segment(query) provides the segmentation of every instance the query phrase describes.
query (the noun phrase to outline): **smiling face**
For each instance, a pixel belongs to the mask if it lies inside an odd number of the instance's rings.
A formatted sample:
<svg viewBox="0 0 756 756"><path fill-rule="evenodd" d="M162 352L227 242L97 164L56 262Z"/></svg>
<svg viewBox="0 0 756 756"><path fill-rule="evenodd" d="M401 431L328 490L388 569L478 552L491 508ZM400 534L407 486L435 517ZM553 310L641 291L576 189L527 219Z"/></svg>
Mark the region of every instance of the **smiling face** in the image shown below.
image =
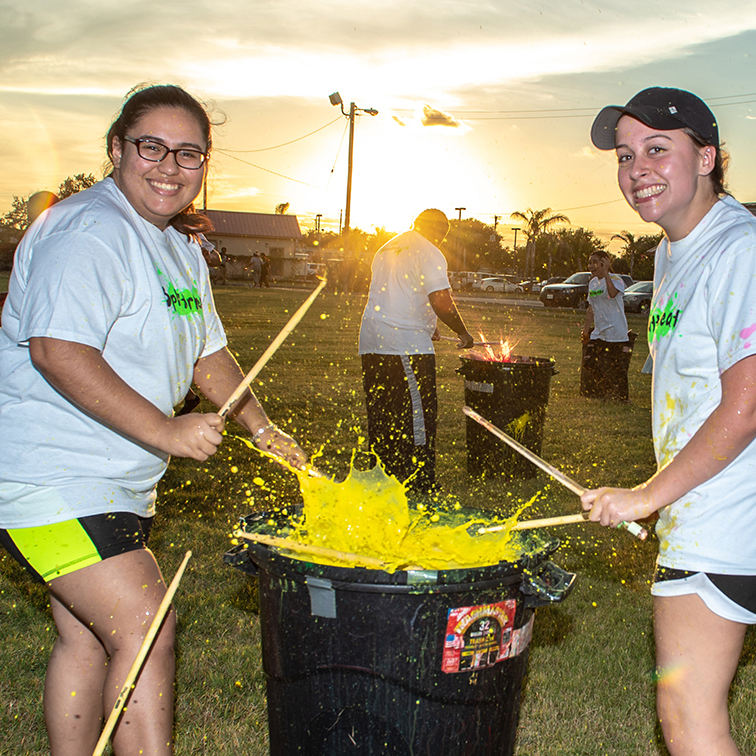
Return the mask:
<svg viewBox="0 0 756 756"><path fill-rule="evenodd" d="M198 195L202 185L206 163L196 170L182 168L177 165L174 154L169 154L159 163L151 162L140 157L136 145L114 137L111 147L114 181L140 216L162 230L166 228L170 220L190 204ZM125 136L137 139L150 139L165 145L171 149L184 147L205 152L207 145L199 125L194 117L184 109L161 107L150 110L135 123Z"/></svg>
<svg viewBox="0 0 756 756"><path fill-rule="evenodd" d="M632 117L625 114L618 122L616 134L616 151L619 163L618 174L619 185L627 201L639 214L644 221L657 223L664 230L671 241L682 239L691 232L717 200L709 175L714 167L716 148L711 145L699 148L682 129L663 131L653 129Z"/></svg>
<svg viewBox="0 0 756 756"><path fill-rule="evenodd" d="M592 275L592 277L602 278L609 272L610 262L607 258L604 258L596 254L592 254L589 258L588 264L587 266L589 271Z"/></svg>

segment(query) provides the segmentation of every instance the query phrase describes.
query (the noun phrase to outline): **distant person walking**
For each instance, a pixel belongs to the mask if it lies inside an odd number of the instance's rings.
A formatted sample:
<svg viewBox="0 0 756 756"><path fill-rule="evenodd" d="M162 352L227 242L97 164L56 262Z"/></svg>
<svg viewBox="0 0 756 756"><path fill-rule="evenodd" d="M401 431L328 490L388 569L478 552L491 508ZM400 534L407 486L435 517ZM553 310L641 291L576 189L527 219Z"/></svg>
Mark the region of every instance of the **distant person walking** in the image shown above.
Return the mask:
<svg viewBox="0 0 756 756"><path fill-rule="evenodd" d="M222 285L227 285L227 269L229 258L226 248L222 246L220 254L220 263L218 266L218 271L220 279L219 282Z"/></svg>
<svg viewBox="0 0 756 756"><path fill-rule="evenodd" d="M262 262L258 253L254 252L246 269L251 270L252 274L253 287L260 287L261 281Z"/></svg>
<svg viewBox="0 0 756 756"><path fill-rule="evenodd" d="M618 275L611 272L611 259L605 250L597 250L589 257L588 268L592 275L589 282L588 303L582 334L583 345L580 392L583 397L616 399L629 402L628 372L635 334L630 339L624 308L623 294L625 287L623 279Z"/></svg>
<svg viewBox="0 0 756 756"><path fill-rule="evenodd" d="M435 357L432 341L438 338L437 317L460 336L459 348L469 348L474 344L452 299L447 272L447 262L439 247L448 232L449 224L444 212L429 208L415 219L413 229L393 238L376 253L372 265L372 280L361 324L359 344L367 409L369 442L388 472L407 484L410 491L422 494L433 493L436 487L435 452L437 405Z"/></svg>
<svg viewBox="0 0 756 756"><path fill-rule="evenodd" d="M264 287L270 289L269 277L271 265L270 259L268 258L267 254L263 252L260 257L261 262L260 277L260 287Z"/></svg>

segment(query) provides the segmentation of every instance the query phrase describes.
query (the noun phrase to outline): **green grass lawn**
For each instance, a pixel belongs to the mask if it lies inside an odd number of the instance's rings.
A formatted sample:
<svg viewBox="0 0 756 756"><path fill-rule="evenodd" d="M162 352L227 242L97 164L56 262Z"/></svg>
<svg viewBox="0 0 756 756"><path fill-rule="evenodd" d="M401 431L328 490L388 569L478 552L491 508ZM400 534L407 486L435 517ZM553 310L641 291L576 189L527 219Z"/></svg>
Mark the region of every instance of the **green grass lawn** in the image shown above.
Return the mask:
<svg viewBox="0 0 756 756"><path fill-rule="evenodd" d="M240 515L299 499L295 477L258 457L233 436L240 430L229 426L229 437L216 456L204 464L175 459L160 487L158 509L151 544L168 580L189 548L194 552L174 602L179 614L176 690L176 755L267 756L268 752L264 680L261 665L259 610L256 581L222 563L232 526ZM553 561L578 575L576 590L563 603L538 609L518 732L517 756L637 756L666 754L654 715L653 646L649 584L657 548L653 536L644 544L625 532L610 532L589 523L552 530L563 542ZM631 365L631 405L582 400L578 395L582 312L507 307L495 301L482 304L462 301L460 308L470 330L491 339L504 336L517 343L516 353L555 358L558 372L553 378L541 455L583 485L634 485L655 470L650 434L650 377L639 372L648 352L644 341L645 319L633 316L629 325L640 334ZM364 297L324 293L266 367L254 388L272 418L292 433L310 453L323 449L319 467L340 477L346 473L353 448L365 449L365 416L356 343ZM48 752L41 705L44 671L55 632L44 591L33 585L8 556L0 556L0 753L40 755ZM466 502L508 513L540 491L542 495L527 517L578 512L578 498L541 474L527 482L470 481L465 470L464 393L455 344L442 341L437 349L440 413L438 472L440 484ZM232 350L247 371L307 295L304 291L265 290L229 286L216 292ZM733 690L731 707L736 740L744 753L755 752L756 641L750 632Z"/></svg>

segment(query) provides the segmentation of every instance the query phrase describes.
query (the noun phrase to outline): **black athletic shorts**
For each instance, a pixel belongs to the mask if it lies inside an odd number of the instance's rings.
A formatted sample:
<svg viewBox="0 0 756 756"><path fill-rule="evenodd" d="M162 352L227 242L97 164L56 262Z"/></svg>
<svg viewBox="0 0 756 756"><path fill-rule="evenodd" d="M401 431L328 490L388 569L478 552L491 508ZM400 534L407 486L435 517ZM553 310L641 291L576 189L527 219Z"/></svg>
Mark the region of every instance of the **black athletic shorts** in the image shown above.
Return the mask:
<svg viewBox="0 0 756 756"><path fill-rule="evenodd" d="M46 583L61 576L120 554L139 549L146 549L153 518L144 518L128 511L89 516L57 523L35 527L0 530L0 542L37 582Z"/></svg>
<svg viewBox="0 0 756 756"><path fill-rule="evenodd" d="M704 573L715 587L730 600L756 615L756 575L732 575L708 573ZM680 570L657 565L654 577L655 583L684 579L695 575L697 571Z"/></svg>

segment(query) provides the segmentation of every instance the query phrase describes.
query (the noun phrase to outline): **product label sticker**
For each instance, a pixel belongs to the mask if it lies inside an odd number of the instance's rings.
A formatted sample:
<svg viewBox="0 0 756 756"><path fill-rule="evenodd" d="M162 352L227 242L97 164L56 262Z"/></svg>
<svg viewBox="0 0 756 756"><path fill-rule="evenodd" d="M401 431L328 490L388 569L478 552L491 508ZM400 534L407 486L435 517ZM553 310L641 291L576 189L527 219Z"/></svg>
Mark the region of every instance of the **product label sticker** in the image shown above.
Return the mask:
<svg viewBox="0 0 756 756"><path fill-rule="evenodd" d="M522 638L525 627L514 633L514 621L516 606L516 599L509 599L498 603L450 609L448 613L442 664L442 672L453 673L486 668L517 654L528 645L529 639ZM513 644L513 635L517 636L517 643ZM517 650L512 650L515 644Z"/></svg>

